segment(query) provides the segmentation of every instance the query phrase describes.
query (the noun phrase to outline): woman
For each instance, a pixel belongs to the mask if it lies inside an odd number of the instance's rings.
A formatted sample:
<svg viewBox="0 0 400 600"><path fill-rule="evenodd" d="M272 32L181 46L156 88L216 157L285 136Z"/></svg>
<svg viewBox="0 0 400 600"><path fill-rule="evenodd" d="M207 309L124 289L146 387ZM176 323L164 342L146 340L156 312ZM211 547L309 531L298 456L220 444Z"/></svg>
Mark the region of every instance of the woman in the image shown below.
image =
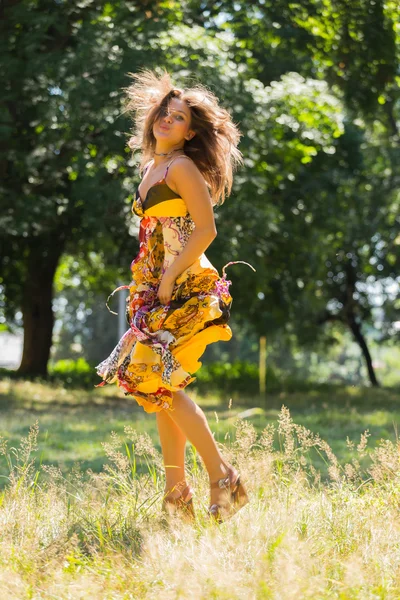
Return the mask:
<svg viewBox="0 0 400 600"><path fill-rule="evenodd" d="M239 474L221 455L202 409L182 390L196 378L191 375L202 366L198 360L209 343L231 339L232 332L228 324L232 299L224 270L222 279L204 253L217 234L213 214L213 205L222 203L231 190L233 166L242 160L237 146L240 135L228 112L218 106L217 98L201 84L185 90L175 88L167 71L160 78L150 70L132 75L135 82L127 88L127 110L135 113L135 135L127 142L131 149L141 148L143 178L136 192L132 209L140 219L140 252L131 264L132 282L115 291L128 287L127 316L130 327L109 357L95 368L104 381L100 385L114 382L135 399L148 413L155 412L166 474L166 486L162 509L169 514L177 512L193 518L192 490L185 480L185 446L187 438L195 446L202 458L210 478L210 506L207 513L218 522L223 522L249 501Z"/></svg>

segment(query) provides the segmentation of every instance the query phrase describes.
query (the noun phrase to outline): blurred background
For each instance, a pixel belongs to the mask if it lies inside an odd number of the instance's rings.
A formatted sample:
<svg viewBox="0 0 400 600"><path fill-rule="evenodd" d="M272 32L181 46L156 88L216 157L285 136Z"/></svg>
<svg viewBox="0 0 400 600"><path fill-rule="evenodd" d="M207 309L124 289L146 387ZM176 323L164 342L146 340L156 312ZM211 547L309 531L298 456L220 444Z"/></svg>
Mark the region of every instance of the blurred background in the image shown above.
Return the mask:
<svg viewBox="0 0 400 600"><path fill-rule="evenodd" d="M245 159L235 176L232 195L214 212L219 235L205 253L219 271L227 261L244 260L254 265L256 273L244 265L231 265L226 275L231 282L233 340L208 347L193 388L232 394L260 394L303 389L322 384L393 387L400 385L400 213L400 88L400 9L397 1L282 0L245 2L219 1L114 1L5 0L0 8L2 100L0 172L0 364L2 377L39 378L92 389L99 380L93 367L110 353L120 336L122 324L104 306L108 295L116 286L130 283L130 263L138 251L138 218L130 213L134 190L139 183L138 162L126 145L131 125L128 115L122 113L123 88L131 83L127 73L146 68L169 71L178 87L200 82L209 87L231 113L243 135L239 147ZM110 303L116 313L121 303L116 294Z"/></svg>
<svg viewBox="0 0 400 600"><path fill-rule="evenodd" d="M382 598L400 599L399 557L400 405L400 0L1 0L0 9L0 600L32 598L259 598ZM231 113L242 134L239 147L245 162L236 172L231 196L214 211L218 235L205 253L219 271L230 261L247 261L257 270L235 263L226 270L232 296L232 340L208 346L188 393L203 410L220 450L242 475L252 500L235 522L215 534L203 525L209 484L200 454L189 440L185 466L201 527L165 530L159 512L164 485L162 452L156 419L114 385L99 388L95 365L108 356L128 324L106 309L107 296L118 286L130 283L130 263L138 252L138 219L131 211L140 157L126 148L132 122L123 111L124 88L132 82L128 75L144 68L168 71L177 87L205 84ZM112 311L123 313L123 290L109 300Z"/></svg>

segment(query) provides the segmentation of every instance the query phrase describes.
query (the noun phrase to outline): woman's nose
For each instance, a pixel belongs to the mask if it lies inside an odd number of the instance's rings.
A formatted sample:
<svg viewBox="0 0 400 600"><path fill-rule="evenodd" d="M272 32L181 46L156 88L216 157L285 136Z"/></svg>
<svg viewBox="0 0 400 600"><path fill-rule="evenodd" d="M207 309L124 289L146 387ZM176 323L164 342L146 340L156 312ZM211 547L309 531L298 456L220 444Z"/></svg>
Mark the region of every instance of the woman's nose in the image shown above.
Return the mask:
<svg viewBox="0 0 400 600"><path fill-rule="evenodd" d="M171 118L172 118L170 114L169 113L165 115L164 120L169 121L167 122L171 122Z"/></svg>

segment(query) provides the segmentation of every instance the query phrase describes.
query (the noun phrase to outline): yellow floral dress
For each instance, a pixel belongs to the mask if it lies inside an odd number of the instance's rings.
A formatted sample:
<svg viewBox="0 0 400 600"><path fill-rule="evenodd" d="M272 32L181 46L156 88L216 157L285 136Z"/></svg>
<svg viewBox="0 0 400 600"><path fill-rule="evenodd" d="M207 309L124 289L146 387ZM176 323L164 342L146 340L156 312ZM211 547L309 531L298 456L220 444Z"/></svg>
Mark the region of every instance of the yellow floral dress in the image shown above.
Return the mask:
<svg viewBox="0 0 400 600"><path fill-rule="evenodd" d="M129 328L108 357L95 368L102 381L97 387L114 382L128 395L132 395L148 414L172 407L173 392L183 389L197 378L192 376L201 366L200 358L208 344L222 340L229 341L233 335L228 323L232 299L229 290L230 281L226 279L225 267L242 261L232 261L223 267L221 277L204 253L178 276L175 282L170 303L162 305L156 295L163 274L184 248L195 226L183 199L165 183L171 160L162 179L151 186L143 203L137 190L131 211L140 218L139 240L140 246L138 254L131 264L132 281L129 285L118 287L110 296L122 289L129 289L126 313Z"/></svg>

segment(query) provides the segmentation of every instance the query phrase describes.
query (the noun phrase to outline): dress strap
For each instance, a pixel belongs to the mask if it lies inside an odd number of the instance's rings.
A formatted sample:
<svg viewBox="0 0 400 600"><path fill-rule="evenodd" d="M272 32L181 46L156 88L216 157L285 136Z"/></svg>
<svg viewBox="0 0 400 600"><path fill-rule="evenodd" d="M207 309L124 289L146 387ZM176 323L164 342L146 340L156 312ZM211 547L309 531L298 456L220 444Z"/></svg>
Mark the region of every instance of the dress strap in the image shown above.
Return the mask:
<svg viewBox="0 0 400 600"><path fill-rule="evenodd" d="M153 161L153 159L151 159L145 166L143 172L143 174L144 176L147 171L149 167Z"/></svg>
<svg viewBox="0 0 400 600"><path fill-rule="evenodd" d="M185 155L178 155L180 156L176 156L171 159L166 168L166 170L164 176L164 181L166 177L167 176L168 170L173 161L178 158L187 158L190 160L192 160L189 156Z"/></svg>

